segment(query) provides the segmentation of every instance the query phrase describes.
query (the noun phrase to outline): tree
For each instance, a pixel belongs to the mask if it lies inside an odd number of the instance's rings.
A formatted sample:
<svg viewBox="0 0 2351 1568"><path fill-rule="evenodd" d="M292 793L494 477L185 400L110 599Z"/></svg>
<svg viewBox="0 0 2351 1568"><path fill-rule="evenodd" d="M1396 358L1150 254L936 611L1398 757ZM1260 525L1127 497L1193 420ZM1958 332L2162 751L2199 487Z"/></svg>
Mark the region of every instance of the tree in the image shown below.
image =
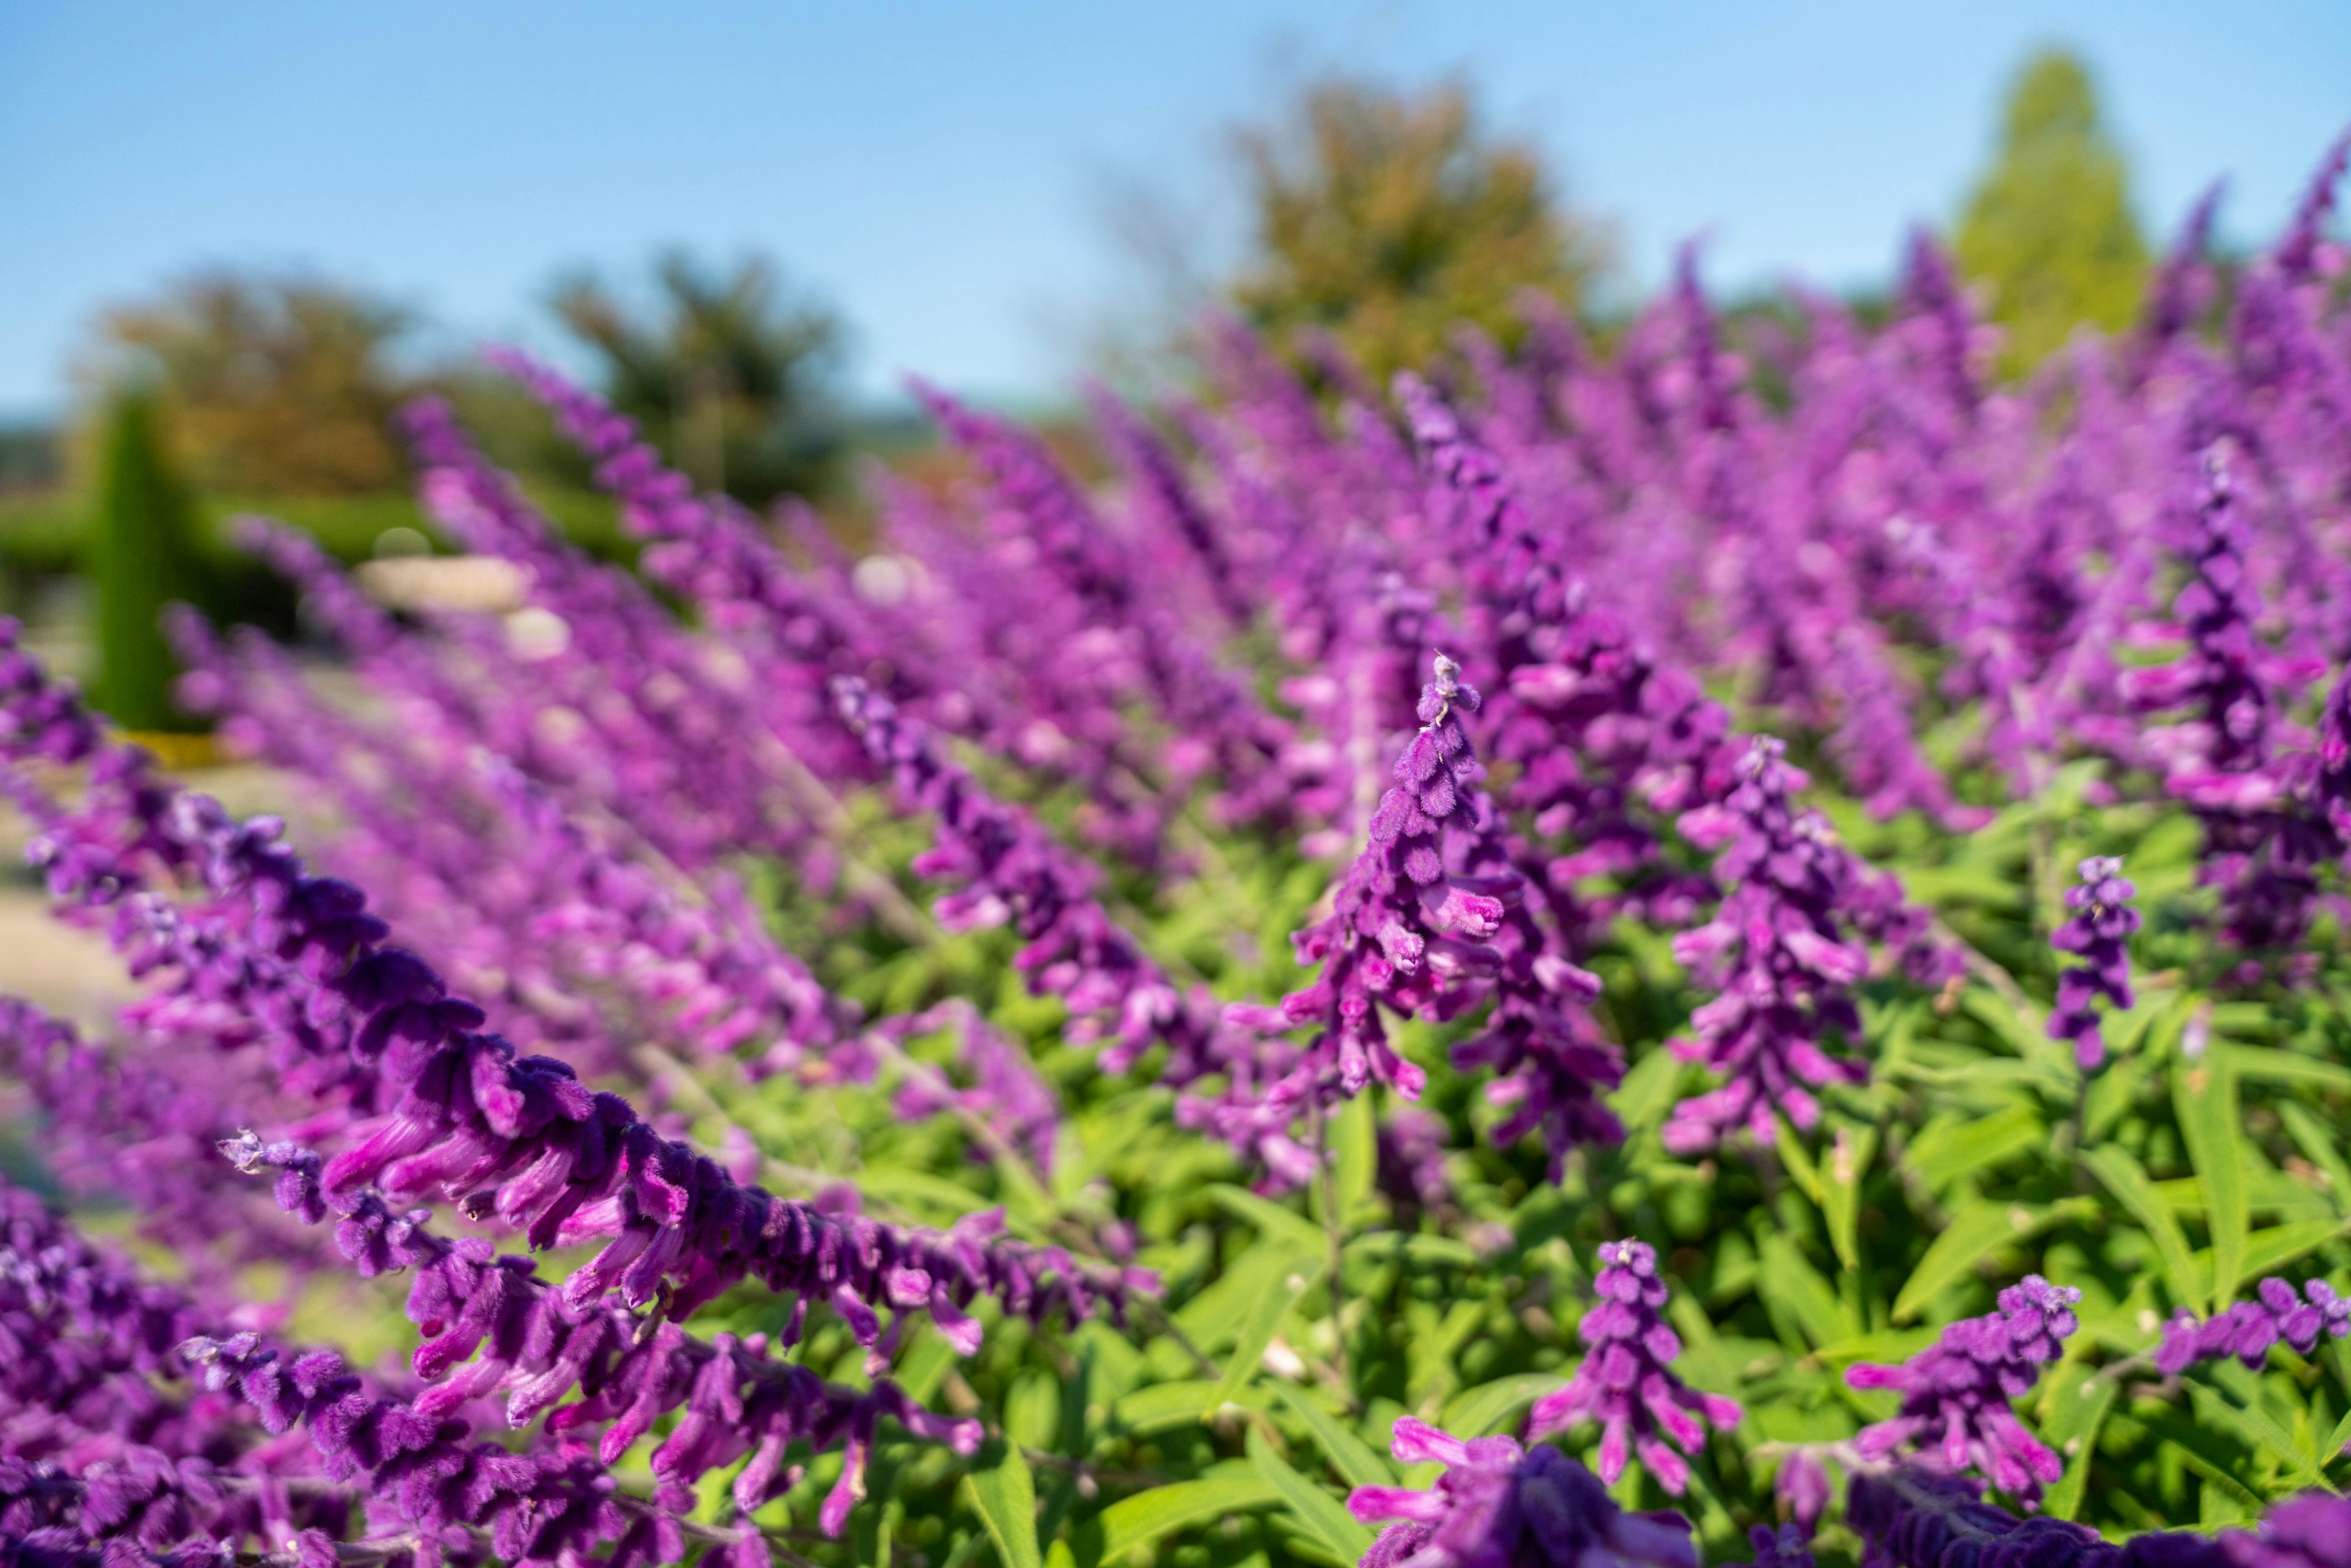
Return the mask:
<svg viewBox="0 0 2351 1568"><path fill-rule="evenodd" d="M844 337L837 318L815 303L785 298L772 264L753 256L722 275L673 251L654 265L658 298L650 315L631 309L599 279L581 277L559 288L554 307L566 326L603 360L605 393L617 408L634 417L674 462L705 486L758 505L784 493L812 494L829 484L840 456L841 440L831 382Z"/></svg>
<svg viewBox="0 0 2351 1568"><path fill-rule="evenodd" d="M246 497L360 494L396 488L403 482L403 458L389 427L392 416L411 388L391 363L390 350L412 323L406 312L348 286L314 278L213 272L186 278L155 301L115 309L101 321L98 374L111 384L128 369L152 384L177 448L203 489Z"/></svg>
<svg viewBox="0 0 2351 1568"><path fill-rule="evenodd" d="M2025 371L2059 347L2082 325L2114 330L2127 325L2137 313L2148 263L2147 246L2129 204L2126 161L2101 124L2094 82L2080 58L2054 47L2033 56L2019 74L2007 100L1997 153L1969 200L1953 247L1963 275L1988 290L1991 316L2007 329L2006 363L2012 371Z"/></svg>
<svg viewBox="0 0 2351 1568"><path fill-rule="evenodd" d="M193 727L172 702L171 685L178 668L160 626L161 612L171 601L201 601L207 574L196 543L197 524L190 496L172 469L160 426L156 394L143 390L120 393L113 400L107 418L98 522L89 540L99 666L93 690L94 704L128 730L160 731Z"/></svg>
<svg viewBox="0 0 2351 1568"><path fill-rule="evenodd" d="M1331 330L1376 379L1427 361L1458 322L1473 322L1507 341L1520 329L1513 297L1531 286L1573 307L1606 266L1608 247L1597 225L1561 208L1539 153L1527 144L1492 138L1481 130L1468 93L1457 84L1417 95L1341 78L1311 89L1290 125L1242 132L1240 145L1249 179L1257 254L1232 284L1231 298L1245 316L1280 339L1303 327Z"/></svg>

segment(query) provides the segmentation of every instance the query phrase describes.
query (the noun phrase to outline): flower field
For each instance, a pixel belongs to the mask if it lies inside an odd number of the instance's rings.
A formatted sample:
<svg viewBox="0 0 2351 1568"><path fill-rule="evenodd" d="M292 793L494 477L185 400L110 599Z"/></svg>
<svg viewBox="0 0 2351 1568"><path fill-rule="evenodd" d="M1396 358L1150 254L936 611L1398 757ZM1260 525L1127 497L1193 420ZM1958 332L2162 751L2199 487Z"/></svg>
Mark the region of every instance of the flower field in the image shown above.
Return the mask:
<svg viewBox="0 0 2351 1568"><path fill-rule="evenodd" d="M104 1032L0 1006L0 1077L48 1182L0 1195L0 1564L633 1563L1410 1568L2351 1568L2351 254L2325 235L2346 143L2272 246L2243 262L2211 255L2208 201L2163 261L2136 328L2074 344L2015 383L1935 243L1921 236L1882 322L1819 298L1731 323L1708 306L1694 268L1605 342L1535 300L1512 350L1469 331L1424 371L1374 386L1332 344L1212 329L1206 384L1150 409L1097 395L1083 480L1031 431L922 389L962 468L946 485L875 477L878 540L852 555L813 517L702 496L603 403L518 353L495 362L546 405L644 547L633 571L579 550L430 399L402 415L424 510L462 552L507 563L513 605L389 611L304 536L251 518L242 540L300 591L308 644L173 615L183 702L300 796L299 823L235 816L158 765L0 632L0 773L61 918L103 936L141 988ZM396 1357L362 1355L362 1322L319 1301L404 1314Z"/></svg>

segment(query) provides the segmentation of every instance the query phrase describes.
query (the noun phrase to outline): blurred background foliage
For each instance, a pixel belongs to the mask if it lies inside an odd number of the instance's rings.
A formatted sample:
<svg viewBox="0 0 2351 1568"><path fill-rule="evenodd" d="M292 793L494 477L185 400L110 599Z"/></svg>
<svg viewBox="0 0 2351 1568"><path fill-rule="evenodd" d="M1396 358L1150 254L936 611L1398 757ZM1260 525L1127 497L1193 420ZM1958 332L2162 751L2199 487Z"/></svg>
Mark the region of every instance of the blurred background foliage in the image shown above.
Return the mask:
<svg viewBox="0 0 2351 1568"><path fill-rule="evenodd" d="M1509 344L1521 329L1516 297L1531 287L1575 311L1610 265L1612 244L1605 224L1563 204L1553 175L1531 144L1497 136L1481 125L1470 90L1458 83L1416 94L1348 78L1312 85L1284 121L1243 131L1238 140L1253 221L1254 249L1230 285L1229 297L1243 317L1278 341L1291 341L1304 328L1327 330L1377 382L1437 355L1458 323L1471 323Z"/></svg>
<svg viewBox="0 0 2351 1568"><path fill-rule="evenodd" d="M1994 159L1970 196L1952 244L1962 275L1983 290L1991 318L2007 330L2003 363L2014 373L2031 370L2085 325L2113 331L2129 324L2138 308L2149 262L2148 246L2130 204L2127 165L2103 126L2092 75L2084 60L2063 49L2045 49L2026 63L2009 93Z"/></svg>
<svg viewBox="0 0 2351 1568"><path fill-rule="evenodd" d="M611 508L531 402L461 355L430 352L435 327L424 312L350 282L314 275L211 267L103 313L78 367L80 404L56 425L0 428L0 610L100 634L87 586L132 579L93 557L131 537L102 520L126 389L152 420L156 471L186 486L175 580L199 582L218 615L287 630L295 619L282 588L226 549L222 525L238 511L264 511L309 531L346 563L433 533L406 492L405 460L388 422L402 400L428 390L448 396L480 439L584 545L610 559L629 557ZM1471 323L1507 343L1522 329L1513 298L1537 289L1605 339L1626 307L1607 218L1577 207L1532 143L1494 130L1466 81L1412 87L1337 76L1301 83L1280 110L1232 133L1222 176L1249 215L1247 248L1191 283L1137 367L1132 344L1103 350L1103 370L1164 385L1189 381L1187 328L1204 305L1229 309L1307 361L1333 343L1374 380L1443 355L1458 325ZM759 254L719 261L671 248L632 274L574 267L549 284L546 319L571 343L573 365L700 482L758 507L802 497L852 539L862 531L857 461L883 461L921 484L945 483L956 470L909 409L858 407L842 392L852 327ZM1983 171L1948 235L1963 275L2007 331L2003 370L2025 374L2082 326L2125 326L2137 308L2148 266L2124 153L2104 128L2092 72L2076 55L2047 48L2026 59L2013 82ZM1802 329L1802 313L1776 296L1730 304L1731 329L1761 339ZM1091 453L1064 451L1081 473L1101 471ZM1025 411L1053 434L1053 410Z"/></svg>

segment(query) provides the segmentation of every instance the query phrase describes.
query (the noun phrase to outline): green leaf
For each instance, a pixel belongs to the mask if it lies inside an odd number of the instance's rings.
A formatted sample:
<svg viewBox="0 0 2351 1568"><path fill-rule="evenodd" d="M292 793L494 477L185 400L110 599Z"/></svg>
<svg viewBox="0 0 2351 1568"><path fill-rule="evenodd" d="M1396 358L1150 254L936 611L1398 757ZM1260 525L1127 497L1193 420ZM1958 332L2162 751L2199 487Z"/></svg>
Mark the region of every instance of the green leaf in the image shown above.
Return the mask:
<svg viewBox="0 0 2351 1568"><path fill-rule="evenodd" d="M1569 1378L1557 1373L1516 1374L1459 1392L1446 1406L1438 1425L1446 1431L1465 1438L1492 1435L1510 1416L1537 1399L1565 1385Z"/></svg>
<svg viewBox="0 0 2351 1568"><path fill-rule="evenodd" d="M2296 1221L2267 1228L2253 1233L2247 1240L2241 1257L2240 1278L2249 1280L2259 1278L2299 1258L2345 1232L2346 1227L2337 1221ZM2196 1254L2199 1264L2209 1265L2212 1249L2205 1249Z"/></svg>
<svg viewBox="0 0 2351 1568"><path fill-rule="evenodd" d="M1289 1254L1293 1267L1278 1276L1244 1318L1225 1365L1224 1376L1205 1405L1208 1414L1234 1398L1255 1375L1265 1352L1276 1335L1282 1322L1298 1301L1322 1276L1328 1268L1328 1257L1307 1258L1294 1252Z"/></svg>
<svg viewBox="0 0 2351 1568"><path fill-rule="evenodd" d="M1304 1250L1290 1241L1260 1241L1228 1266L1220 1277L1191 1300L1175 1316L1188 1337L1205 1352L1212 1352L1229 1341L1259 1301L1292 1270Z"/></svg>
<svg viewBox="0 0 2351 1568"><path fill-rule="evenodd" d="M1844 1341L1861 1331L1829 1285L1785 1236L1775 1231L1763 1239L1757 1286L1768 1307L1775 1307L1791 1320L1813 1347Z"/></svg>
<svg viewBox="0 0 2351 1568"><path fill-rule="evenodd" d="M2236 1087L2228 1051L2210 1051L2201 1060L2180 1059L2174 1063L2172 1083L2175 1110L2192 1164L2204 1188L2212 1256L2211 1301L2216 1310L2228 1306L2244 1272L2246 1239L2250 1225L2250 1207L2241 1155Z"/></svg>
<svg viewBox="0 0 2351 1568"><path fill-rule="evenodd" d="M2088 1168L2127 1210L2155 1245L2165 1269L2174 1302L2201 1315L2206 1310L2202 1271L2198 1268L2179 1224L2136 1158L2119 1145L2108 1145L2086 1150L2082 1157Z"/></svg>
<svg viewBox="0 0 2351 1568"><path fill-rule="evenodd" d="M1340 1563L1355 1563L1366 1553L1374 1538L1373 1531L1354 1519L1343 1505L1292 1467L1276 1452L1259 1425L1250 1425L1246 1440L1247 1454L1260 1477L1280 1494L1281 1501L1304 1528L1307 1534L1334 1553Z"/></svg>
<svg viewBox="0 0 2351 1568"><path fill-rule="evenodd" d="M1817 1207L1823 1200L1822 1179L1812 1159L1795 1131L1783 1118L1776 1121L1778 1154L1782 1166L1808 1198Z"/></svg>
<svg viewBox="0 0 2351 1568"><path fill-rule="evenodd" d="M1253 1474L1180 1482L1146 1490L1111 1505L1099 1516L1103 1533L1102 1562L1109 1563L1167 1533L1282 1500L1277 1490L1260 1476Z"/></svg>
<svg viewBox="0 0 2351 1568"><path fill-rule="evenodd" d="M1395 1468L1355 1432L1318 1404L1308 1392L1288 1384L1277 1384L1274 1390L1308 1428L1332 1468L1353 1486L1395 1484Z"/></svg>
<svg viewBox="0 0 2351 1568"><path fill-rule="evenodd" d="M2323 1484L2323 1479L2308 1456L2277 1421L2257 1404L2241 1406L2223 1397L2218 1390L2203 1383L2191 1381L2186 1384L2200 1421L2208 1427L2231 1432L2251 1447L2269 1452L2294 1472L2297 1481L2308 1484Z"/></svg>
<svg viewBox="0 0 2351 1568"><path fill-rule="evenodd" d="M1421 1267L1447 1266L1474 1269L1485 1261L1474 1249L1455 1239L1434 1234L1389 1230L1373 1232L1350 1239L1343 1248L1343 1258L1347 1263L1397 1258Z"/></svg>
<svg viewBox="0 0 2351 1568"><path fill-rule="evenodd" d="M1959 1212L1930 1246L1897 1297L1891 1314L1897 1322L1915 1317L1932 1301L1998 1249L2024 1241L2071 1207L2065 1204L2045 1207L2018 1204L1977 1203Z"/></svg>
<svg viewBox="0 0 2351 1568"><path fill-rule="evenodd" d="M1189 1380L1155 1385L1121 1397L1112 1406L1113 1420L1123 1432L1138 1436L1179 1426L1196 1425L1221 1385L1205 1380ZM1260 1397L1245 1389L1220 1403L1229 1402L1254 1408L1263 1404Z"/></svg>
<svg viewBox="0 0 2351 1568"><path fill-rule="evenodd" d="M1949 1113L1937 1117L1910 1142L1902 1161L1938 1194L1962 1176L1979 1173L2025 1150L2048 1146L2048 1130L2041 1115L2029 1104L2014 1104L1991 1114L1963 1117Z"/></svg>
<svg viewBox="0 0 2351 1568"><path fill-rule="evenodd" d="M2313 1085L2338 1092L2351 1092L2351 1070L2336 1063L2278 1050L2231 1045L2225 1053L2233 1074L2238 1079L2293 1085Z"/></svg>
<svg viewBox="0 0 2351 1568"><path fill-rule="evenodd" d="M1344 1226L1373 1197L1377 1166L1377 1132L1371 1095L1362 1093L1347 1103L1332 1123L1333 1145L1336 1154L1334 1184L1339 1217Z"/></svg>
<svg viewBox="0 0 2351 1568"><path fill-rule="evenodd" d="M2277 1106L2289 1132L2304 1155L2325 1177L2326 1197L2337 1212L2351 1217L2351 1165L2347 1165L2335 1144L2334 1132L2317 1113L2299 1102L2286 1101Z"/></svg>
<svg viewBox="0 0 2351 1568"><path fill-rule="evenodd" d="M1007 1444L1001 1460L991 1469L971 1471L964 1482L998 1552L1002 1568L1043 1568L1036 1533L1036 1500L1031 1473L1017 1445Z"/></svg>
<svg viewBox="0 0 2351 1568"><path fill-rule="evenodd" d="M1628 1138L1635 1138L1662 1120L1679 1090L1685 1064L1671 1051L1662 1048L1653 1050L1628 1071L1619 1087L1605 1098L1626 1129Z"/></svg>
<svg viewBox="0 0 2351 1568"><path fill-rule="evenodd" d="M1823 1210L1839 1261L1850 1271L1860 1269L1857 1228L1861 1182L1876 1153L1878 1134L1875 1126L1855 1127L1837 1126L1823 1167Z"/></svg>
<svg viewBox="0 0 2351 1568"><path fill-rule="evenodd" d="M1237 1186L1219 1183L1208 1187L1208 1195L1236 1218L1257 1228L1265 1240L1308 1251L1327 1250L1328 1241L1324 1230L1301 1215Z"/></svg>
<svg viewBox="0 0 2351 1568"><path fill-rule="evenodd" d="M2043 1436L2065 1460L2064 1475L2043 1497L2043 1510L2052 1517L2069 1520L2078 1516L2101 1427L2116 1396L2116 1379L2095 1376L2071 1364L2061 1363L2056 1373L2059 1382L2052 1396L2053 1410L2043 1426Z"/></svg>

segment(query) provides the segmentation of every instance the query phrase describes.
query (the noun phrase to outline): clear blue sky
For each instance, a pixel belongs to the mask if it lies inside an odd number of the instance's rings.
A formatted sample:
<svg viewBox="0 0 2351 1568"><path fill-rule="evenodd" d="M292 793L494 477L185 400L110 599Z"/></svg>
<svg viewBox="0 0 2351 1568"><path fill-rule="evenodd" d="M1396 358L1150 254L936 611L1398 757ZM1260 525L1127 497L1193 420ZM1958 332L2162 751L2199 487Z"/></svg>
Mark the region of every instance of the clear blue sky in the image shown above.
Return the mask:
<svg viewBox="0 0 2351 1568"><path fill-rule="evenodd" d="M2142 216L2167 233L2208 179L2229 175L2228 233L2271 233L2327 141L2351 117L2351 5L2344 1L1555 0L1551 4L1182 0L1178 3L642 0L0 0L0 413L60 407L73 350L98 308L201 263L300 264L361 280L431 314L457 336L553 341L540 302L565 266L635 267L664 243L770 251L854 323L859 385L882 390L912 369L986 396L1047 397L1069 372L1084 325L1111 306L1132 270L1107 236L1103 192L1143 180L1170 193L1212 256L1235 244L1238 214L1217 195L1225 130L1271 110L1301 77L1336 66L1419 82L1458 71L1479 87L1495 120L1549 149L1571 196L1616 221L1634 282L1654 282L1681 237L1708 234L1710 277L1730 287L1793 274L1837 286L1882 275L1907 222L1949 217L1984 152L2003 77L2035 42L2071 42L2096 64L2111 120L2133 158Z"/></svg>

